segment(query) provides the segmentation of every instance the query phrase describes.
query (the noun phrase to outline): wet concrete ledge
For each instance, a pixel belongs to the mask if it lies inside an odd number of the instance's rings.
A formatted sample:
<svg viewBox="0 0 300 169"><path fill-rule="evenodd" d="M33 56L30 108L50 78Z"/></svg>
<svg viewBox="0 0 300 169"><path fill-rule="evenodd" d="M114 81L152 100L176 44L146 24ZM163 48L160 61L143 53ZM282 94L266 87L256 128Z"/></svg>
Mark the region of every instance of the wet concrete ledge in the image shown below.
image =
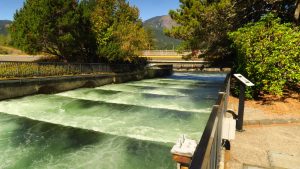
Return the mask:
<svg viewBox="0 0 300 169"><path fill-rule="evenodd" d="M68 76L54 77L32 78L15 79L7 80L0 80L0 100L2 100L20 97L37 94L48 94L61 92L75 89L85 87L95 87L115 83L122 83L130 81L140 80L149 78L153 78L167 76L172 74L172 66L168 65L163 66L155 67L148 68L142 71L133 72L129 73L111 74L94 74L86 75Z"/></svg>

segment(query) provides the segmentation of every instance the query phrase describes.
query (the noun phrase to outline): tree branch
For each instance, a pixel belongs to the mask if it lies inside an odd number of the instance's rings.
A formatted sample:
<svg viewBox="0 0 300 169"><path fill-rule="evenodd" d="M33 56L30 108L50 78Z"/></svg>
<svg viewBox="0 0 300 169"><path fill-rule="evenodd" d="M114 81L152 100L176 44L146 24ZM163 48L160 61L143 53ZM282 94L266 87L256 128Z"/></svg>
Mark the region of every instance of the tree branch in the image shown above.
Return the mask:
<svg viewBox="0 0 300 169"><path fill-rule="evenodd" d="M296 24L299 24L300 10L300 0L296 0L296 7L294 15L294 17Z"/></svg>

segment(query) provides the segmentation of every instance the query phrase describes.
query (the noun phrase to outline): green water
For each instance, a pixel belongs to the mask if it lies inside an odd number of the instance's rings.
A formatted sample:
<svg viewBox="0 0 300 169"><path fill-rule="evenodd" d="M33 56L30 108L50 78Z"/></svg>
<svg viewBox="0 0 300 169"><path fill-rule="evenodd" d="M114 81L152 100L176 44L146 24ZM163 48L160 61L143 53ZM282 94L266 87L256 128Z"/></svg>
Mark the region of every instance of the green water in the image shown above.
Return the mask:
<svg viewBox="0 0 300 169"><path fill-rule="evenodd" d="M194 74L180 73L166 78L152 79L122 84L115 84L94 88L87 88L49 95L40 95L30 96L18 99L0 101L0 140L0 168L83 168L118 169L172 169L177 168L171 158L170 149L181 134L185 134L191 138L199 140L208 119L211 107L216 100L218 91L224 79L224 74Z"/></svg>

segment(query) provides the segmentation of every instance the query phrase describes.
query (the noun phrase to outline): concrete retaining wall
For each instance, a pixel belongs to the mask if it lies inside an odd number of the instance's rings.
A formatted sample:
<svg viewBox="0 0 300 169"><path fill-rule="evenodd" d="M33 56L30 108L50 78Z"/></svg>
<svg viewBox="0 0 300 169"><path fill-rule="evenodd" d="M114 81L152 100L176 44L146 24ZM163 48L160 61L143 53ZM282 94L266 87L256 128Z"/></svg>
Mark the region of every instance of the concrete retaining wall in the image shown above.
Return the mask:
<svg viewBox="0 0 300 169"><path fill-rule="evenodd" d="M159 67L155 67L144 70L146 71L142 71L131 73L127 73L111 75L92 75L70 76L59 77L39 78L31 78L12 80L4 80L0 81L0 100L15 98L29 95L38 94L45 94L56 93L75 89L83 87L95 87L115 83L121 83L129 81L139 80L147 78L153 78L158 77L167 76L172 74L172 66L161 66Z"/></svg>

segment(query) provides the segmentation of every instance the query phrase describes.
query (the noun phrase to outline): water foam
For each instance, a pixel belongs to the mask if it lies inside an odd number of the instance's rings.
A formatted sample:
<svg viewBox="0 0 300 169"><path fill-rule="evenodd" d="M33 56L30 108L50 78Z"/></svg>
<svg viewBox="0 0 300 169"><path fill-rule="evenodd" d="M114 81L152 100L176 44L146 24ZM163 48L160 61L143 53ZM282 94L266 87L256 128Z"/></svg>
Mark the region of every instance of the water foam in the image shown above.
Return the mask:
<svg viewBox="0 0 300 169"><path fill-rule="evenodd" d="M2 102L0 102L0 111L5 113L38 121L50 123L69 127L85 129L87 130L129 137L143 140L159 142L175 142L178 135L193 128L195 133L199 129L193 127L202 120L204 125L209 115L208 113L197 113L185 112L163 109L154 109L150 108L125 105L113 104L74 99L53 95L50 97L44 95L42 96L33 96L21 99ZM43 105L42 107L38 106L34 107L27 102L33 101L37 104ZM16 104L18 105L19 109L14 109ZM195 137L197 138L201 133L200 131ZM174 130L170 131L168 130L172 127Z"/></svg>
<svg viewBox="0 0 300 169"><path fill-rule="evenodd" d="M13 119L0 113L1 120L0 127L0 151L4 153L0 158L0 168L106 168L110 169L147 168L169 169L174 168L175 163L171 160L170 147L177 139L179 135L185 134L194 139L199 139L205 127L213 101L208 99L201 100L207 96L211 97L217 94L217 88L211 88L201 93L198 87L204 87L196 84L202 80L207 82L212 79L219 83L219 75L211 78L191 74L176 74L169 79L160 79L156 82L146 81L120 85L110 89L109 85L104 89L81 89L56 95L38 95L0 102L0 111L12 115Z"/></svg>

